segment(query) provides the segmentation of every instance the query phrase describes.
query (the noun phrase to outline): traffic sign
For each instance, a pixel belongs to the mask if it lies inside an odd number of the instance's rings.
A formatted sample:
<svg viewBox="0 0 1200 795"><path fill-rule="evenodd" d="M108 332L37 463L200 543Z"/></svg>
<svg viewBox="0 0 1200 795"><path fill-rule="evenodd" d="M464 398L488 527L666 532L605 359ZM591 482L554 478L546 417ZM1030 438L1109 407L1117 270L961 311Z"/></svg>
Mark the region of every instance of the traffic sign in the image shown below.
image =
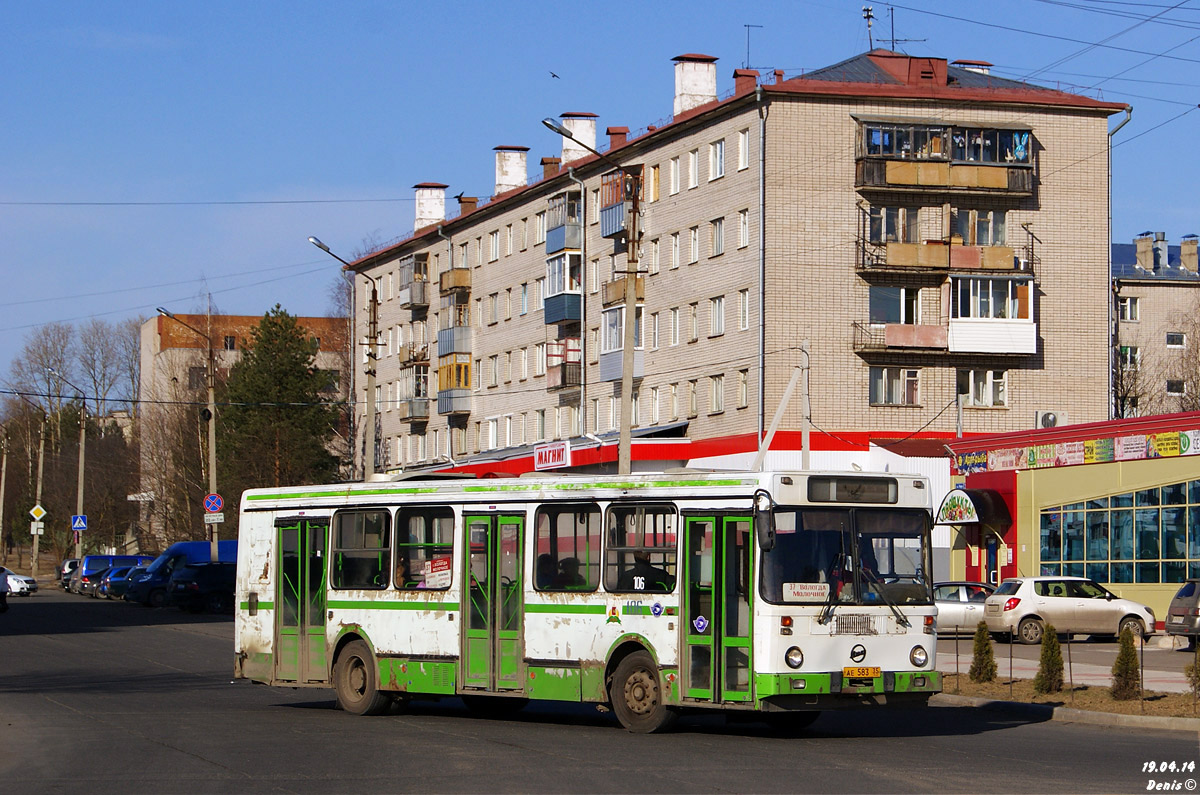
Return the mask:
<svg viewBox="0 0 1200 795"><path fill-rule="evenodd" d="M71 529L74 531L85 531L88 529L87 524L87 515L72 515L71 520Z"/></svg>
<svg viewBox="0 0 1200 795"><path fill-rule="evenodd" d="M44 534L44 523L40 521L35 521L30 523L31 531L31 535L35 535L39 536Z"/></svg>
<svg viewBox="0 0 1200 795"><path fill-rule="evenodd" d="M219 524L224 522L224 517L223 513L207 513L204 518L204 524Z"/></svg>
<svg viewBox="0 0 1200 795"><path fill-rule="evenodd" d="M204 508L207 513L212 514L221 512L223 508L223 499L219 494L211 493L204 497Z"/></svg>
<svg viewBox="0 0 1200 795"><path fill-rule="evenodd" d="M46 516L47 512L40 504L36 504L29 512L35 521L41 521Z"/></svg>

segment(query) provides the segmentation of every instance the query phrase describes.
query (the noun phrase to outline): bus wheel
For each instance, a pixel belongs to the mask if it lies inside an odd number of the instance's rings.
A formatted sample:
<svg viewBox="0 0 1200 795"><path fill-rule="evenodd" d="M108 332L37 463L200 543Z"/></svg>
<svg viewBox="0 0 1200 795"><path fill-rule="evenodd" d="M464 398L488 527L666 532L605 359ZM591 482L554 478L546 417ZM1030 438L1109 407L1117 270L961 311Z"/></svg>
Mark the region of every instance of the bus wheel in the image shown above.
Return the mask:
<svg viewBox="0 0 1200 795"><path fill-rule="evenodd" d="M663 703L661 686L655 664L649 653L638 651L627 656L617 666L610 688L610 698L614 714L625 728L634 733L650 733L669 726L677 714Z"/></svg>
<svg viewBox="0 0 1200 795"><path fill-rule="evenodd" d="M335 664L334 675L335 691L338 705L347 712L358 715L377 715L387 710L392 705L392 700L388 694L379 691L377 685L377 675L373 656L366 643L360 640L355 640L347 644L340 653Z"/></svg>

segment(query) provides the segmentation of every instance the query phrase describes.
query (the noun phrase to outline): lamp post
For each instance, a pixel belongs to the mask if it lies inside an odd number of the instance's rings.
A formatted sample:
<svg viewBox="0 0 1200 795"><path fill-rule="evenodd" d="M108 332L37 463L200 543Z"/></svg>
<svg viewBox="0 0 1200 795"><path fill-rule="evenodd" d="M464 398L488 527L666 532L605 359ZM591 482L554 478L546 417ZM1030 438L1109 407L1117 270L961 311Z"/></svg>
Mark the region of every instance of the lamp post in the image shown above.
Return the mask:
<svg viewBox="0 0 1200 795"><path fill-rule="evenodd" d="M376 354L375 347L378 334L377 328L378 320L378 295L374 278L366 276L371 292L369 305L367 349L368 365L366 371L366 418L364 464L364 481L368 480L375 472L376 420L376 404L375 400L376 382ZM332 251L329 247L316 237L310 236L308 241L344 265L347 269L351 269L351 264Z"/></svg>
<svg viewBox="0 0 1200 795"><path fill-rule="evenodd" d="M624 275L624 312L621 393L622 397L618 453L618 474L627 475L631 473L631 433L633 414L633 390L634 350L636 342L636 278L638 274L638 250L640 239L638 224L640 213L639 203L640 189L637 177L603 154L574 136L570 130L552 118L545 118L542 123L550 130L577 143L623 175L627 181L626 194L630 196L630 212L626 228L627 238L627 263Z"/></svg>
<svg viewBox="0 0 1200 795"><path fill-rule="evenodd" d="M207 390L208 452L208 490L210 494L217 494L217 484L216 467L217 463L216 448L215 364L213 342L211 336L190 325L162 307L155 309L161 315L173 320L206 340L208 346L206 374ZM214 563L219 560L218 543L218 523L206 523L210 539L210 551L211 559Z"/></svg>
<svg viewBox="0 0 1200 795"><path fill-rule="evenodd" d="M76 515L84 515L84 485L87 409L84 391L72 383L52 367L46 367L48 372L80 393L81 402L80 425L79 452L77 483L77 494ZM82 559L82 532L75 532L75 557Z"/></svg>

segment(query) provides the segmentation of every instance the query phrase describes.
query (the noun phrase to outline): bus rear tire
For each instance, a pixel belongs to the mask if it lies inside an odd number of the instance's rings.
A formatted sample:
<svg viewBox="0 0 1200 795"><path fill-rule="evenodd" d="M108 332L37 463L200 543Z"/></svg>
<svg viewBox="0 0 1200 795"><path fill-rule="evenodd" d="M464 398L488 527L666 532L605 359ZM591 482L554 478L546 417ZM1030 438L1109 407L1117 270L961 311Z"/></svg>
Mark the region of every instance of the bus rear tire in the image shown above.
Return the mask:
<svg viewBox="0 0 1200 795"><path fill-rule="evenodd" d="M633 733L651 733L668 727L676 717L676 713L663 703L662 687L656 666L651 656L646 651L637 651L626 656L617 666L610 687L610 696L613 712L624 728Z"/></svg>
<svg viewBox="0 0 1200 795"><path fill-rule="evenodd" d="M347 712L358 715L378 715L386 711L392 704L391 696L378 690L377 673L374 658L367 644L359 639L347 644L339 654L334 667L334 685L338 705Z"/></svg>

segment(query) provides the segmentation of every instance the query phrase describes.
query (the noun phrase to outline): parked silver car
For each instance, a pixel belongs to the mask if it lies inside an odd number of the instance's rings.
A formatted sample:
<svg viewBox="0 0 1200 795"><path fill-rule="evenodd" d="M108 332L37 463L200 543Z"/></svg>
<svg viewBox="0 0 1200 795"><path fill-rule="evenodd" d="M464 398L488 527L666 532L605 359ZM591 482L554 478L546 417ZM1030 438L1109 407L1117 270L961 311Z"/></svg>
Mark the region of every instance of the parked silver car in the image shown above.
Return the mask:
<svg viewBox="0 0 1200 795"><path fill-rule="evenodd" d="M1189 651L1193 649L1200 634L1200 580L1193 578L1185 581L1170 603L1165 623L1166 632L1170 635L1187 638Z"/></svg>
<svg viewBox="0 0 1200 795"><path fill-rule="evenodd" d="M937 632L938 636L958 634L974 634L979 622L984 620L984 601L994 590L993 586L983 583L962 581L934 583L934 596L937 609Z"/></svg>
<svg viewBox="0 0 1200 795"><path fill-rule="evenodd" d="M30 596L38 591L38 582L33 578L26 575L22 575L4 567L0 567L0 576L7 577L10 595L15 596Z"/></svg>
<svg viewBox="0 0 1200 795"><path fill-rule="evenodd" d="M1154 632L1155 618L1152 610L1146 605L1118 597L1093 581L1085 578L1048 576L1006 579L985 602L984 618L990 633L1014 638L1025 644L1037 644L1042 640L1045 624L1052 624L1057 633L1067 633L1115 636L1128 627L1136 635L1145 636Z"/></svg>

